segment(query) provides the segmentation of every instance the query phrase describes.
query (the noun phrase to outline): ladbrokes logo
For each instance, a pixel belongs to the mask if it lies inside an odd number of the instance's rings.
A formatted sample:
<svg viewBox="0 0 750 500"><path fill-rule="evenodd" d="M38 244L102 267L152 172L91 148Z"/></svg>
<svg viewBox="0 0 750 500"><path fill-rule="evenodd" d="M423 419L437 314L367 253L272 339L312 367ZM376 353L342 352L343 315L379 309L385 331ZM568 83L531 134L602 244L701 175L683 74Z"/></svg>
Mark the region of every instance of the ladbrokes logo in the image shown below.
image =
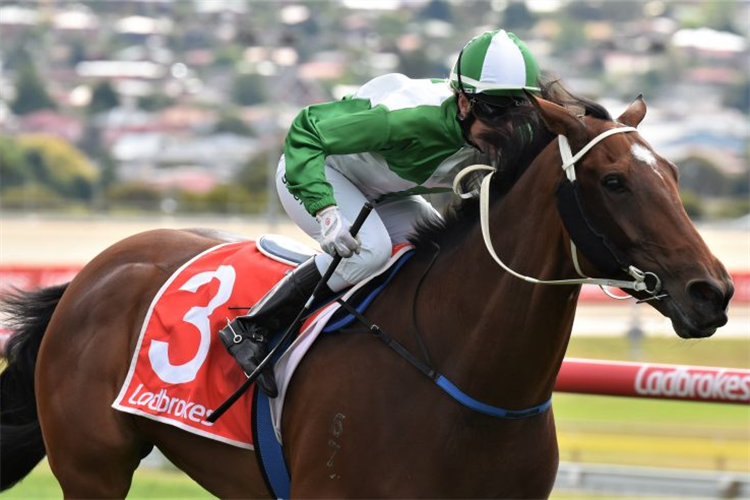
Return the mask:
<svg viewBox="0 0 750 500"><path fill-rule="evenodd" d="M135 407L140 406L146 407L159 414L165 414L197 423L208 426L212 426L213 424L204 420L204 418L209 416L213 411L200 404L169 396L165 388L155 394L145 390L143 384L139 384L134 393L128 398L128 402Z"/></svg>
<svg viewBox="0 0 750 500"><path fill-rule="evenodd" d="M670 368L656 367L646 365L638 371L635 381L635 390L638 394L650 396L683 397L715 400L750 401L750 375L744 375L733 373L727 373L724 369L713 373L702 371L693 371L685 367Z"/></svg>

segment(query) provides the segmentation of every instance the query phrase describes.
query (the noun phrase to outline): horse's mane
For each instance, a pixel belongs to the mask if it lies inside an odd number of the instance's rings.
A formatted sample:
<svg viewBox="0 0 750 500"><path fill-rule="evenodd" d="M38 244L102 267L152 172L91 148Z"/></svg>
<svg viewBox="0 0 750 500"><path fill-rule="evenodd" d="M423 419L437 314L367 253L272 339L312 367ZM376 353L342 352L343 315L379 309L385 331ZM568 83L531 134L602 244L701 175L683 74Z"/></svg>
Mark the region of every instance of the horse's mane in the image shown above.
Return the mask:
<svg viewBox="0 0 750 500"><path fill-rule="evenodd" d="M497 145L497 150L501 152L497 159L497 171L491 182L491 199L493 203L502 198L514 185L544 148L554 139L555 135L547 129L539 116L530 105L518 107L509 114L514 134L508 134L501 131L491 132L485 139ZM455 199L445 208L442 219L433 218L420 223L410 241L418 249L430 249L436 244L442 247L460 242L479 219L479 209L478 196L467 199ZM540 83L541 98L567 107L579 114L589 115L602 120L611 121L611 115L603 106L589 99L575 94L565 88L558 79Z"/></svg>

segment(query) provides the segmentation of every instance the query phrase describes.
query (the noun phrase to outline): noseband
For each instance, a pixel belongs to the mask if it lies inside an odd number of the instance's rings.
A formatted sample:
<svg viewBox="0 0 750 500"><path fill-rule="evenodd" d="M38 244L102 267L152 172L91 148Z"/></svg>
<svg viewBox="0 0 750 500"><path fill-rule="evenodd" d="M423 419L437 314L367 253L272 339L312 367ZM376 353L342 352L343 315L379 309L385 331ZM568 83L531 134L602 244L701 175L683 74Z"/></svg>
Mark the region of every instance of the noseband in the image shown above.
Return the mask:
<svg viewBox="0 0 750 500"><path fill-rule="evenodd" d="M563 162L562 167L566 175L557 190L559 212L570 237L571 253L574 266L580 278L557 280L542 280L520 274L509 267L497 256L490 237L489 226L489 203L490 183L496 169L486 165L475 165L467 167L457 174L453 184L454 191L462 198L468 198L473 195L461 192L460 183L462 178L469 173L482 170L491 172L483 179L480 190L480 220L483 238L489 253L498 264L511 275L530 283L552 285L598 285L610 298L625 299L631 297L619 297L607 291L604 287L614 287L642 292L651 296L645 300L657 300L665 296L658 294L661 289L661 280L655 273L642 271L633 265L627 264L624 254L602 233L595 229L585 211L579 186L576 180L575 164L598 143L611 135L636 131L635 127L617 127L606 131L595 137L574 156L565 136L560 135L558 141ZM626 273L632 277L634 281L588 277L582 272L578 259L577 246L581 248L586 256L596 268L608 274Z"/></svg>

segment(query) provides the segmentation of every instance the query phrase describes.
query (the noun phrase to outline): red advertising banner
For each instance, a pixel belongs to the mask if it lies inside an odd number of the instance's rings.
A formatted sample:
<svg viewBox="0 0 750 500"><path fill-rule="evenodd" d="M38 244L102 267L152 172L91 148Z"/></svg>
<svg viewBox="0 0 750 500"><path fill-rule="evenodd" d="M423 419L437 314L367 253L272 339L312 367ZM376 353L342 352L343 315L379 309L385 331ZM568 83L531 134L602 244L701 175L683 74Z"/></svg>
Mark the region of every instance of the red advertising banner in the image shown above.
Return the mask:
<svg viewBox="0 0 750 500"><path fill-rule="evenodd" d="M565 358L558 376L555 391L602 395L728 403L750 405L750 370L727 368L624 362L570 358Z"/></svg>
<svg viewBox="0 0 750 500"><path fill-rule="evenodd" d="M0 266L0 294L6 291L10 288L17 288L23 290L34 288L51 286L68 282L80 271L81 266L12 266Z"/></svg>

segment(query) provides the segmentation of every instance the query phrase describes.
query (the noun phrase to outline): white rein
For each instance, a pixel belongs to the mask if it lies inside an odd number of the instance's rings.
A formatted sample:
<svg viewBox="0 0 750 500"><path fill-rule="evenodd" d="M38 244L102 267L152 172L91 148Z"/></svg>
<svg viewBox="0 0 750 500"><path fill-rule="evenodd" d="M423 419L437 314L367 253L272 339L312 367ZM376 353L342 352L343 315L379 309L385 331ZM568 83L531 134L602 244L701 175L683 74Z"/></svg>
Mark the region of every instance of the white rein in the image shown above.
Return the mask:
<svg viewBox="0 0 750 500"><path fill-rule="evenodd" d="M489 171L482 181L480 191L480 221L483 238L488 251L495 261L506 271L513 276L530 283L552 285L598 285L609 296L616 299L627 299L632 297L619 297L607 291L604 287L614 287L646 292L654 295L660 289L660 280L654 273L644 272L632 265L626 270L634 281L587 277L582 271L578 261L576 245L570 241L574 267L581 278L554 280L542 280L521 274L508 267L497 255L491 240L489 222L490 187L491 179L496 171L494 167L486 165L472 165L461 170L456 176L453 182L453 191L462 198L469 198L474 196L470 193L462 193L460 182L467 174L478 171ZM581 159L592 147L607 137L616 134L636 131L635 127L619 127L605 131L593 139L574 156L565 136L559 135L559 143L560 151L563 161L562 167L569 180L575 181L575 163ZM650 290L645 280L647 276L652 276L657 281L654 289Z"/></svg>

